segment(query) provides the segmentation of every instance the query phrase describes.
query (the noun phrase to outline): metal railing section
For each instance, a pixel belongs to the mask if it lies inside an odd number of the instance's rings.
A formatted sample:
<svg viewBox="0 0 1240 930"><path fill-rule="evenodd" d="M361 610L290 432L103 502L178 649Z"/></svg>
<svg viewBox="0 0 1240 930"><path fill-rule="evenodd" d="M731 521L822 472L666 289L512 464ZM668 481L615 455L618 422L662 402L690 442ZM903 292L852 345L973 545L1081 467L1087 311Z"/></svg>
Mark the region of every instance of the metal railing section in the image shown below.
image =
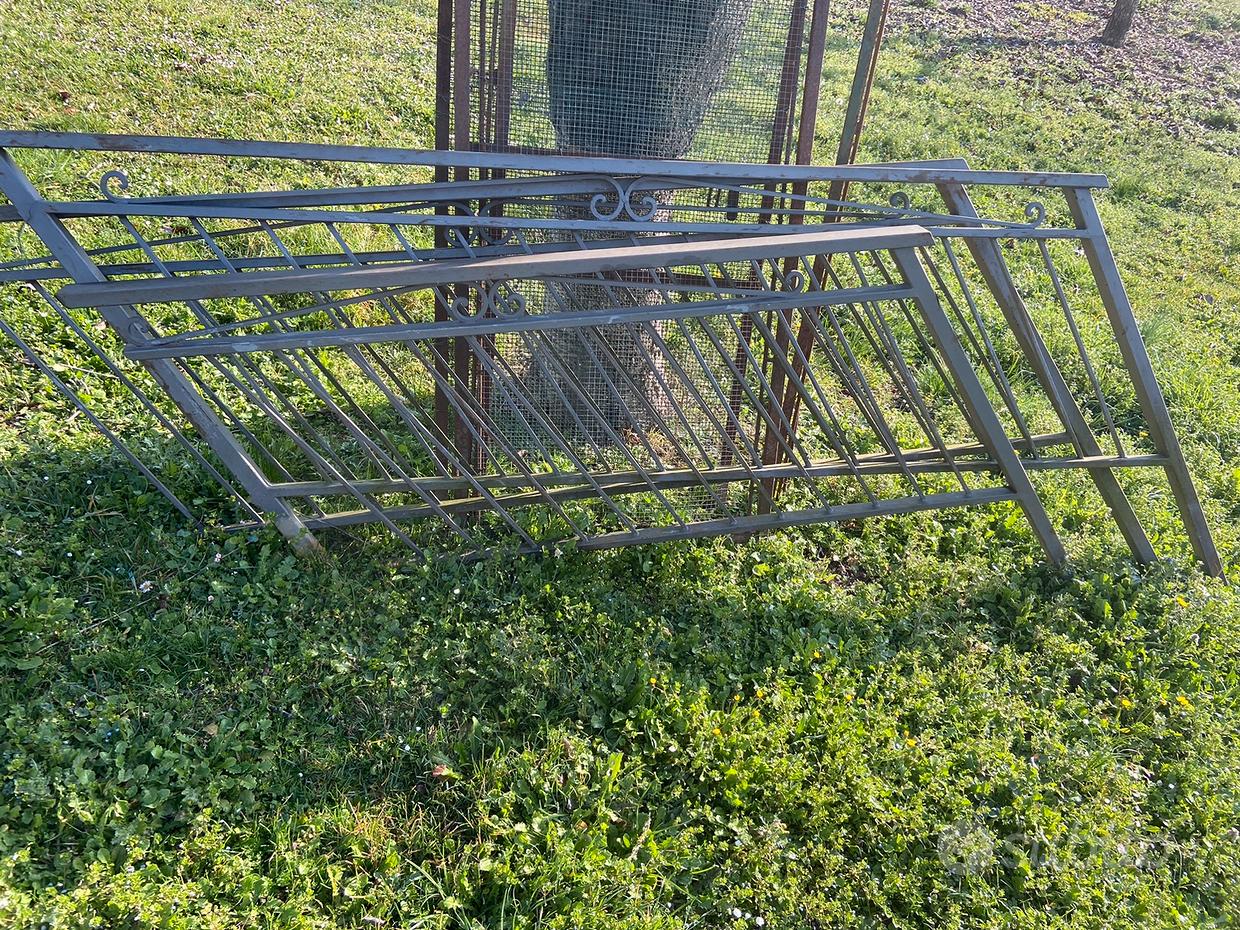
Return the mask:
<svg viewBox="0 0 1240 930"><path fill-rule="evenodd" d="M1222 570L1092 197L1106 180L1094 175L976 171L959 161L873 166L752 165L0 132L0 146L114 152L116 157L205 156L359 162L390 175L361 186L132 196L122 172L104 174L95 199L44 199L7 153L0 154L0 225L25 223L48 254L0 262L0 282L34 289L73 336L252 518L265 514L305 548L319 529L377 522L422 552L444 531L472 550L487 550L505 533L527 549L559 536L590 546L722 533L1008 498L1020 503L1053 560L1063 555L1026 472L1087 468L1137 559L1155 555L1115 473L1120 467L1164 468L1198 557L1214 574ZM3 330L183 512L189 510L7 321ZM436 183L421 176L427 167L485 166L493 179ZM1144 449L1124 427L1136 416L1150 437ZM105 340L82 321L93 312L110 327Z"/></svg>

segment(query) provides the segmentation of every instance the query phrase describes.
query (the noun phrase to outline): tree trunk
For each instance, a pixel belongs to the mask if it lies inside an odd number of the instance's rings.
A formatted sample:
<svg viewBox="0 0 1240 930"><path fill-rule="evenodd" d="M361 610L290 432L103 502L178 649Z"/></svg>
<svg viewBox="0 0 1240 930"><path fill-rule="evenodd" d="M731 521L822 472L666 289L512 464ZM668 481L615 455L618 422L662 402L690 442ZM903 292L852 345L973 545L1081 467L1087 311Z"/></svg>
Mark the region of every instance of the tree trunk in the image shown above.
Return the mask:
<svg viewBox="0 0 1240 930"><path fill-rule="evenodd" d="M561 149L637 158L678 158L686 155L736 52L754 0L549 0L550 32L547 60L550 114Z"/></svg>
<svg viewBox="0 0 1240 930"><path fill-rule="evenodd" d="M674 159L687 155L735 56L755 0L549 0L550 31L546 64L550 115L561 151L637 158ZM579 434L582 422L595 440L602 433L640 428L655 418L661 406L652 396L658 391L655 340L637 324L600 327L595 338L577 330L551 340L563 370L571 371L577 390L532 366L526 376L554 423L569 435ZM612 290L590 285L563 285L561 302L577 310L649 305L662 300L658 292L635 285ZM562 205L558 214L565 219L591 219L590 196ZM671 202L670 192L646 191L637 209ZM554 399L567 394L573 410ZM587 238L609 238L608 234L591 234Z"/></svg>
<svg viewBox="0 0 1240 930"><path fill-rule="evenodd" d="M1104 30L1099 40L1103 43L1116 47L1122 47L1132 26L1139 0L1115 0L1115 4L1111 12Z"/></svg>

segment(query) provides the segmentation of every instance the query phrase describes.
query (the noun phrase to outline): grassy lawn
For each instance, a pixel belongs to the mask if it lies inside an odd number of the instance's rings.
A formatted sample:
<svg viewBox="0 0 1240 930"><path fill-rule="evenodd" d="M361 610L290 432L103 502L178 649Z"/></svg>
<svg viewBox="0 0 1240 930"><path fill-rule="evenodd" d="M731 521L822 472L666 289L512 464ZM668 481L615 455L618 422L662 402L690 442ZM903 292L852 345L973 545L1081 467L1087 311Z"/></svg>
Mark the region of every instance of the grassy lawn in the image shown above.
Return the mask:
<svg viewBox="0 0 1240 930"><path fill-rule="evenodd" d="M1142 475L1128 485L1165 561L1143 571L1131 564L1090 483L1079 474L1042 479L1039 488L1074 555L1070 572L1049 571L1025 523L1011 507L956 511L789 532L740 544L728 540L470 565L410 566L393 546L334 541L331 565L301 563L275 534L200 538L65 410L10 346L0 348L0 927L887 927L1226 927L1240 918L1240 589L1203 578L1191 563L1165 484ZM976 167L1103 171L1114 181L1101 209L1230 574L1240 576L1240 131L1227 97L1174 99L1175 117L1118 78L1104 89L1051 68L1031 76L1022 50L945 42L935 32L900 31L887 46L862 157L875 160L966 155ZM428 146L431 137L433 5L372 0L97 0L0 0L0 126ZM835 37L822 107L821 158L833 152L849 55ZM111 166L96 158L25 160L42 185L69 187ZM25 292L0 289L0 312L23 319L55 357L57 332ZM1236 30L1240 15L1231 0L1201 13L1203 28Z"/></svg>

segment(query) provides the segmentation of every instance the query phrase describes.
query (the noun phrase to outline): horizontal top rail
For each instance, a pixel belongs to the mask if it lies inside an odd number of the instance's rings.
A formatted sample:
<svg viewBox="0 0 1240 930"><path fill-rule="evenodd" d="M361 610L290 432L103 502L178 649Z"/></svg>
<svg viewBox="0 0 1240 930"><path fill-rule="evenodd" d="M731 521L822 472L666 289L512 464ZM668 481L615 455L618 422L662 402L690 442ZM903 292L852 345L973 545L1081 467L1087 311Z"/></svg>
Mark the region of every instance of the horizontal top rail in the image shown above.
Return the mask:
<svg viewBox="0 0 1240 930"><path fill-rule="evenodd" d="M483 168L548 172L593 172L618 175L691 176L695 178L755 180L761 182L796 181L831 181L983 184L1039 187L1106 188L1109 183L1104 175L1072 173L973 170L956 168L898 167L887 165L821 166L809 165L760 165L740 163L583 156L557 156L325 144L132 135L0 130L0 148L19 148L288 159L316 161L347 161L410 166Z"/></svg>
<svg viewBox="0 0 1240 930"><path fill-rule="evenodd" d="M716 262L930 246L935 240L930 232L919 226L854 229L841 228L779 237L760 236L735 239L699 239L679 242L481 258L450 259L432 263L404 262L375 266L200 275L191 277L143 279L94 284L70 284L56 294L66 307L77 308L343 290L366 290L396 287L426 287L483 281L494 282L556 274L586 274L625 271L679 264L712 264Z"/></svg>
<svg viewBox="0 0 1240 930"><path fill-rule="evenodd" d="M476 316L432 322L397 323L316 330L279 331L218 337L189 333L171 340L131 345L124 352L126 359L141 360L165 358L187 359L193 357L302 349L319 349L428 339L462 337L478 338L493 335L601 327L659 321L686 320L719 315L740 316L771 311L780 311L910 299L916 294L909 285L846 288L832 291L794 292L760 292L755 299L731 299L603 308L598 310L524 314L502 317Z"/></svg>

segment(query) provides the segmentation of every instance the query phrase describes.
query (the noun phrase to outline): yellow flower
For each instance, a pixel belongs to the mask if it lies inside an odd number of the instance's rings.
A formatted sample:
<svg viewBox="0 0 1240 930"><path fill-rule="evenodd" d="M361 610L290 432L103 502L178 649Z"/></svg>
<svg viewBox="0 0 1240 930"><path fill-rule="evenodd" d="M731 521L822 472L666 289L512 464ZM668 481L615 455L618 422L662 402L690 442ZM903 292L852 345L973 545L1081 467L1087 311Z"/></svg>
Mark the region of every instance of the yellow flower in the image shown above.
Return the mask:
<svg viewBox="0 0 1240 930"><path fill-rule="evenodd" d="M1133 707L1133 702L1127 698L1122 698L1120 702L1121 707L1125 709L1129 709Z"/></svg>
<svg viewBox="0 0 1240 930"><path fill-rule="evenodd" d="M822 658L822 654L819 650L815 650L813 654L813 658L817 660Z"/></svg>
<svg viewBox="0 0 1240 930"><path fill-rule="evenodd" d="M755 696L759 699L763 698L765 693L763 689L760 688L756 690Z"/></svg>
<svg viewBox="0 0 1240 930"><path fill-rule="evenodd" d="M1182 608L1188 608L1190 605L1188 600L1182 596L1177 596L1176 601L1178 605Z"/></svg>
<svg viewBox="0 0 1240 930"><path fill-rule="evenodd" d="M1176 699L1179 704L1186 709L1193 710L1193 705L1187 697L1181 694Z"/></svg>
<svg viewBox="0 0 1240 930"><path fill-rule="evenodd" d="M713 735L717 737L721 736L721 729L718 727L714 727L712 731Z"/></svg>
<svg viewBox="0 0 1240 930"><path fill-rule="evenodd" d="M760 719L760 712L756 709L751 711L753 719Z"/></svg>
<svg viewBox="0 0 1240 930"><path fill-rule="evenodd" d="M906 745L911 748L917 746L917 739L910 736L906 738Z"/></svg>
<svg viewBox="0 0 1240 930"><path fill-rule="evenodd" d="M741 694L734 694L733 699L734 702L740 702L741 698Z"/></svg>
<svg viewBox="0 0 1240 930"><path fill-rule="evenodd" d="M649 680L649 685L653 686L657 685L657 678L652 676Z"/></svg>

